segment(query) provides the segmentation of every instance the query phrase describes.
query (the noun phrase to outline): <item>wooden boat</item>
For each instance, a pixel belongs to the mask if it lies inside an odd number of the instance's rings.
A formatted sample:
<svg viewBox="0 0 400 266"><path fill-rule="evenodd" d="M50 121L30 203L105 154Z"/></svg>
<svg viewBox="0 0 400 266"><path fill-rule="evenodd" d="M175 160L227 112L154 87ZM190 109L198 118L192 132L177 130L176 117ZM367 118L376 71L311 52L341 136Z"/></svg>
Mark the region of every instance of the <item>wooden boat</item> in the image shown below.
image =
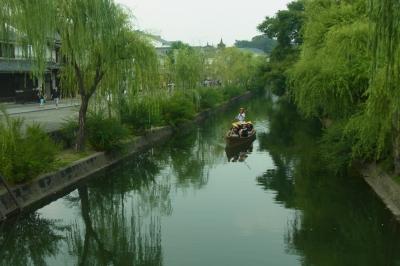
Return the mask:
<svg viewBox="0 0 400 266"><path fill-rule="evenodd" d="M248 144L253 142L256 138L256 133L255 129L253 129L249 132L247 137L241 137L237 135L232 135L231 133L233 132L230 130L228 131L225 137L227 145L231 146L242 145Z"/></svg>

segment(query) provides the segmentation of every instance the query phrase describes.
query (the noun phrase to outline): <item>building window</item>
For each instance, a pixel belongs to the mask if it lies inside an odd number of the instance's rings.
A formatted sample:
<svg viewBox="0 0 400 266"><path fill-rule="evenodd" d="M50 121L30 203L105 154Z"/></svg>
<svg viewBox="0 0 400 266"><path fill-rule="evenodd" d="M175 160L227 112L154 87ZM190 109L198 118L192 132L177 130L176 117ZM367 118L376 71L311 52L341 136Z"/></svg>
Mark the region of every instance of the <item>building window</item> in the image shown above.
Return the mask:
<svg viewBox="0 0 400 266"><path fill-rule="evenodd" d="M0 58L15 58L15 46L13 44L7 43L1 43L0 41Z"/></svg>

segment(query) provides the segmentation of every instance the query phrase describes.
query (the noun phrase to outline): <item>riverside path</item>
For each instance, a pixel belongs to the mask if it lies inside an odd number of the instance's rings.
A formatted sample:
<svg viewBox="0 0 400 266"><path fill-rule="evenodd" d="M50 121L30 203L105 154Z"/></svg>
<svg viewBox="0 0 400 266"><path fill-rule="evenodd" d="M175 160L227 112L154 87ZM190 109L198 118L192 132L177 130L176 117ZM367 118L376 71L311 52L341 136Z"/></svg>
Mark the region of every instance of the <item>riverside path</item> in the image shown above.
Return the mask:
<svg viewBox="0 0 400 266"><path fill-rule="evenodd" d="M19 104L14 104L8 103L4 104L6 110L9 115L13 118L19 117L24 119L25 125L27 125L35 123L39 123L43 127L45 131L50 132L58 130L65 121L66 120L77 115L79 106L79 101L74 99L68 99L61 101L57 108L53 102L49 102L42 106L37 103Z"/></svg>

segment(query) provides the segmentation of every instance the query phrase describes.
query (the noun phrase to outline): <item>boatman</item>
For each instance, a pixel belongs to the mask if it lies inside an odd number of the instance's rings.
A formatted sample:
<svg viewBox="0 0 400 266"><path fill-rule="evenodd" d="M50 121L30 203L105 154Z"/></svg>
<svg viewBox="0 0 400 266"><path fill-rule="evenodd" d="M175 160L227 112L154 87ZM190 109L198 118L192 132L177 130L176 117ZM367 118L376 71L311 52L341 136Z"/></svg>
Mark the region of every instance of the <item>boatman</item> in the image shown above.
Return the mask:
<svg viewBox="0 0 400 266"><path fill-rule="evenodd" d="M236 119L240 122L242 123L245 122L245 115L246 117L245 113L245 109L244 108L240 108L239 114L237 115Z"/></svg>

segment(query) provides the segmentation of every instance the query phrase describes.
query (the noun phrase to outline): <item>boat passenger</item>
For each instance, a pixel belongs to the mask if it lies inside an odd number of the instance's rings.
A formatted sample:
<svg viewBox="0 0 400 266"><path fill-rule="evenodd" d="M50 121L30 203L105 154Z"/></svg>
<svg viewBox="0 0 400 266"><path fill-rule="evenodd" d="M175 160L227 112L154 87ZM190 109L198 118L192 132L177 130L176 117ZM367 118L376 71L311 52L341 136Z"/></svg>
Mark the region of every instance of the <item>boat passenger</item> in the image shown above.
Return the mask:
<svg viewBox="0 0 400 266"><path fill-rule="evenodd" d="M239 135L239 130L240 128L238 124L237 123L233 123L232 126L231 132L231 136L236 137L240 136Z"/></svg>
<svg viewBox="0 0 400 266"><path fill-rule="evenodd" d="M238 114L236 118L239 122L243 123L245 121L246 113L245 115L245 110L244 108L240 108L239 114Z"/></svg>
<svg viewBox="0 0 400 266"><path fill-rule="evenodd" d="M239 131L239 136L242 137L248 137L248 132L249 134L248 128L245 126L243 126Z"/></svg>
<svg viewBox="0 0 400 266"><path fill-rule="evenodd" d="M249 122L246 122L246 126L249 132L253 130L253 125L251 121L247 121Z"/></svg>

